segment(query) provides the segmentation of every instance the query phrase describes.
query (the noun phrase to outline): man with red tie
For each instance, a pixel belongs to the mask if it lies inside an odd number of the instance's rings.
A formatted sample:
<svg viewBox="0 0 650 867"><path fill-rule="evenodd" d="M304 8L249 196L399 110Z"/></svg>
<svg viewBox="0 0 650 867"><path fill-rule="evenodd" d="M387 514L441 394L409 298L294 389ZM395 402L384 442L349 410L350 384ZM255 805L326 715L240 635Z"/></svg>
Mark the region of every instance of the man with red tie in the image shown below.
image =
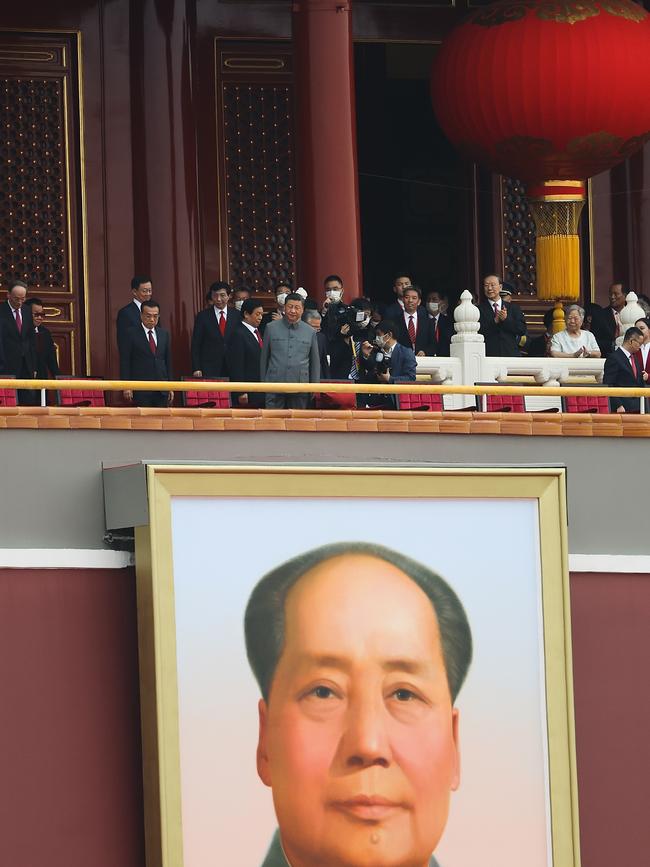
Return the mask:
<svg viewBox="0 0 650 867"><path fill-rule="evenodd" d="M240 312L229 306L230 288L226 282L216 282L210 286L212 306L199 312L195 319L191 343L192 368L194 377L220 378L228 375L227 358L227 344L241 318Z"/></svg>
<svg viewBox="0 0 650 867"><path fill-rule="evenodd" d="M396 332L395 337L398 343L413 350L416 356L431 356L435 354L434 326L427 313L420 303L421 299L421 293L418 287L411 285L404 289L402 299L404 310L396 320Z"/></svg>
<svg viewBox="0 0 650 867"><path fill-rule="evenodd" d="M30 308L24 305L27 293L27 285L21 281L15 280L10 286L6 302L0 304L0 319L1 341L4 349L5 361L5 372L21 379L33 379L36 367L33 320ZM39 396L38 391L19 390L17 395L19 405L32 405Z"/></svg>
<svg viewBox="0 0 650 867"><path fill-rule="evenodd" d="M434 331L435 351L436 356L450 356L451 339L455 332L453 317L448 316L448 297L446 293L440 290L431 290L426 297L426 309Z"/></svg>
<svg viewBox="0 0 650 867"><path fill-rule="evenodd" d="M167 331L159 327L160 306L157 301L151 300L141 303L141 324L128 329L124 336L123 349L120 359L120 377L125 380L163 381L172 379L170 337ZM143 407L163 407L171 404L173 400L173 391L152 391L124 390L124 396L127 401Z"/></svg>
<svg viewBox="0 0 650 867"><path fill-rule="evenodd" d="M518 304L514 303L504 303L501 293L503 289L503 281L496 275L492 274L485 277L483 283L485 298L479 305L480 317L480 332L484 337L487 357L513 357L521 355L520 348L521 338L527 336L527 329L525 317Z"/></svg>
<svg viewBox="0 0 650 867"><path fill-rule="evenodd" d="M639 350L635 354L635 359L642 370L650 375L650 318L641 318L634 323L635 327L639 329L643 335L644 341Z"/></svg>
<svg viewBox="0 0 650 867"><path fill-rule="evenodd" d="M621 387L638 388L643 387L648 378L648 373L642 369L635 356L640 349L644 342L643 333L636 327L630 327L625 333L622 345L605 359L603 384L615 387ZM640 398L629 398L611 397L610 402L613 410L618 413L640 413Z"/></svg>
<svg viewBox="0 0 650 867"><path fill-rule="evenodd" d="M250 298L243 301L241 309L242 321L237 324L228 345L228 368L231 381L242 382L260 382L260 362L263 343L260 327L264 312L262 302L254 298ZM253 408L263 408L265 404L265 394L260 392L232 393L232 402L234 407Z"/></svg>

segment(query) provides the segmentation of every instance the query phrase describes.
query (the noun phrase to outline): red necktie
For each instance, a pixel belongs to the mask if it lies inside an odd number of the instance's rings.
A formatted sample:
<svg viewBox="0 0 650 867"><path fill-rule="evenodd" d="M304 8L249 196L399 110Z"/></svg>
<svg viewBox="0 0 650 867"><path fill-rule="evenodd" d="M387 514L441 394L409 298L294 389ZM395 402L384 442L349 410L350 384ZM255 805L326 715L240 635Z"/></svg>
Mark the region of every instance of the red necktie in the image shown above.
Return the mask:
<svg viewBox="0 0 650 867"><path fill-rule="evenodd" d="M15 319L18 332L19 332L20 335L22 332L22 320L20 308L19 307L16 311Z"/></svg>
<svg viewBox="0 0 650 867"><path fill-rule="evenodd" d="M498 321L498 316L499 308L497 303L496 302L493 304L494 310L494 315L495 321Z"/></svg>
<svg viewBox="0 0 650 867"><path fill-rule="evenodd" d="M263 342L259 331L256 327L255 331L255 335L259 344L260 348L263 346Z"/></svg>
<svg viewBox="0 0 650 867"><path fill-rule="evenodd" d="M226 318L223 312L224 311L220 311L220 319L218 324L221 335L223 336L225 335L226 325Z"/></svg>
<svg viewBox="0 0 650 867"><path fill-rule="evenodd" d="M412 315L410 315L409 320L408 327L408 331L409 339L413 347L415 347L416 339L416 331Z"/></svg>
<svg viewBox="0 0 650 867"><path fill-rule="evenodd" d="M440 324L439 315L436 320L435 333L435 338L437 344L439 342L440 334Z"/></svg>
<svg viewBox="0 0 650 867"><path fill-rule="evenodd" d="M635 378L637 378L637 369L635 361L633 355L630 355L630 361L633 373Z"/></svg>
<svg viewBox="0 0 650 867"><path fill-rule="evenodd" d="M155 356L156 353L156 343L153 336L153 332L154 331L150 330L148 332L148 336L149 344L151 351Z"/></svg>

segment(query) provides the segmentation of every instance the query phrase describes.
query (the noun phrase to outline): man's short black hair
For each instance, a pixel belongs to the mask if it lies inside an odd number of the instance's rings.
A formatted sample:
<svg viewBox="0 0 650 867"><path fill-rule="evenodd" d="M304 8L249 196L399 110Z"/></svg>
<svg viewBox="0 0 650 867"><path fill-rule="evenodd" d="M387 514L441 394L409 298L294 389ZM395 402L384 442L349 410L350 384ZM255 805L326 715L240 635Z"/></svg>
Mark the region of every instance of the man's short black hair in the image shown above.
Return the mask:
<svg viewBox="0 0 650 867"><path fill-rule="evenodd" d="M247 654L252 669L264 698L268 700L275 671L284 647L285 627L285 608L287 596L292 587L310 570L328 560L344 555L370 556L394 565L415 583L429 599L437 617L444 660L451 697L454 702L464 681L472 659L472 636L466 613L460 600L452 588L438 575L422 564L402 554L380 545L362 542L342 542L327 545L308 551L280 565L265 575L254 588L247 605L244 620Z"/></svg>
<svg viewBox="0 0 650 867"><path fill-rule="evenodd" d="M213 293L224 290L229 296L231 293L231 289L230 285L226 282L222 281L214 281L210 286L208 290L208 295L211 299Z"/></svg>
<svg viewBox="0 0 650 867"><path fill-rule="evenodd" d="M241 310L241 314L251 315L256 308L263 307L263 303L261 299L251 297L244 300L242 304Z"/></svg>
<svg viewBox="0 0 650 867"><path fill-rule="evenodd" d="M323 282L323 286L330 282L336 281L343 286L343 280L339 275L335 274L331 274L326 277Z"/></svg>
<svg viewBox="0 0 650 867"><path fill-rule="evenodd" d="M449 296L448 291L441 289L431 289L427 294L427 298L436 293L441 300L448 300Z"/></svg>
<svg viewBox="0 0 650 867"><path fill-rule="evenodd" d="M376 331L385 334L389 332L394 336L396 332L396 325L392 320L388 319L382 319L375 327Z"/></svg>
<svg viewBox="0 0 650 867"><path fill-rule="evenodd" d="M44 306L43 300L38 297L31 297L25 301L25 306L31 307L34 305Z"/></svg>
<svg viewBox="0 0 650 867"><path fill-rule="evenodd" d="M304 306L304 299L300 294L293 292L287 294L285 301L285 306L290 301L298 301Z"/></svg>
<svg viewBox="0 0 650 867"><path fill-rule="evenodd" d="M145 307L150 308L157 308L160 314L160 306L159 302L152 298L143 302L142 301L141 309L142 311Z"/></svg>
<svg viewBox="0 0 650 867"><path fill-rule="evenodd" d="M132 278L131 283L131 290L134 291L138 289L140 285L147 283L151 283L151 277L146 275L137 275Z"/></svg>
<svg viewBox="0 0 650 867"><path fill-rule="evenodd" d="M279 294L279 289L288 289L290 293L292 290L291 283L288 281L280 281L275 287L274 291L276 295Z"/></svg>
<svg viewBox="0 0 650 867"><path fill-rule="evenodd" d="M252 290L248 287L244 285L241 285L234 288L232 292L243 292L241 291L248 293L249 297L252 295Z"/></svg>
<svg viewBox="0 0 650 867"><path fill-rule="evenodd" d="M643 337L641 330L634 326L628 328L625 332L624 337L624 342L629 342L630 339L634 337Z"/></svg>
<svg viewBox="0 0 650 867"><path fill-rule="evenodd" d="M403 295L409 292L416 292L419 298L422 299L422 292L419 286L413 284L409 285L411 286L406 286L403 290Z"/></svg>
<svg viewBox="0 0 650 867"><path fill-rule="evenodd" d="M365 297L359 297L352 300L351 306L358 310L371 311L372 307L371 301Z"/></svg>

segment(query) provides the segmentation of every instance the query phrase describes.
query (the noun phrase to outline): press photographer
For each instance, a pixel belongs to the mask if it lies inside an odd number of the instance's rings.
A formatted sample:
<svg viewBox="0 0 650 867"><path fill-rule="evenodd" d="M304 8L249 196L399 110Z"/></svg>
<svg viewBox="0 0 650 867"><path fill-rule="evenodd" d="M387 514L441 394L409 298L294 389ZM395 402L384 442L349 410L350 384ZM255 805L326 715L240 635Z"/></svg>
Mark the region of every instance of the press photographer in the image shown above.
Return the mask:
<svg viewBox="0 0 650 867"><path fill-rule="evenodd" d="M371 323L371 316L372 310L370 300L363 298L357 298L348 306L341 305L337 313L341 326L336 337L329 343L330 366L332 378L358 380L359 360L361 352L361 345L365 342L373 343L375 336L375 330Z"/></svg>
<svg viewBox="0 0 650 867"><path fill-rule="evenodd" d="M382 320L376 327L376 333L374 345L367 341L361 345L361 381L368 383L395 383L416 381L416 359L413 350L398 343L394 336L396 326L389 320ZM397 404L394 395L376 395L360 395L359 405L376 407L395 408Z"/></svg>

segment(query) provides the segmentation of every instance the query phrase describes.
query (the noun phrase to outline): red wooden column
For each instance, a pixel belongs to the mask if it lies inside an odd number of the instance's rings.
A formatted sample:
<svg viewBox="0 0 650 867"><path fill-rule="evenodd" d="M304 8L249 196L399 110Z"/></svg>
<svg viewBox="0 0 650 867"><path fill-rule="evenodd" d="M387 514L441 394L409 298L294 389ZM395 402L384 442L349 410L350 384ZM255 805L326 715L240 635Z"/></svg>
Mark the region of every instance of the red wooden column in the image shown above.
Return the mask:
<svg viewBox="0 0 650 867"><path fill-rule="evenodd" d="M296 144L298 179L296 194L300 256L298 280L315 297L321 297L323 278L332 272L342 276L349 300L362 292L362 288L353 55L351 32L351 5L343 0L298 0L293 7L293 30L297 111L296 124Z"/></svg>

